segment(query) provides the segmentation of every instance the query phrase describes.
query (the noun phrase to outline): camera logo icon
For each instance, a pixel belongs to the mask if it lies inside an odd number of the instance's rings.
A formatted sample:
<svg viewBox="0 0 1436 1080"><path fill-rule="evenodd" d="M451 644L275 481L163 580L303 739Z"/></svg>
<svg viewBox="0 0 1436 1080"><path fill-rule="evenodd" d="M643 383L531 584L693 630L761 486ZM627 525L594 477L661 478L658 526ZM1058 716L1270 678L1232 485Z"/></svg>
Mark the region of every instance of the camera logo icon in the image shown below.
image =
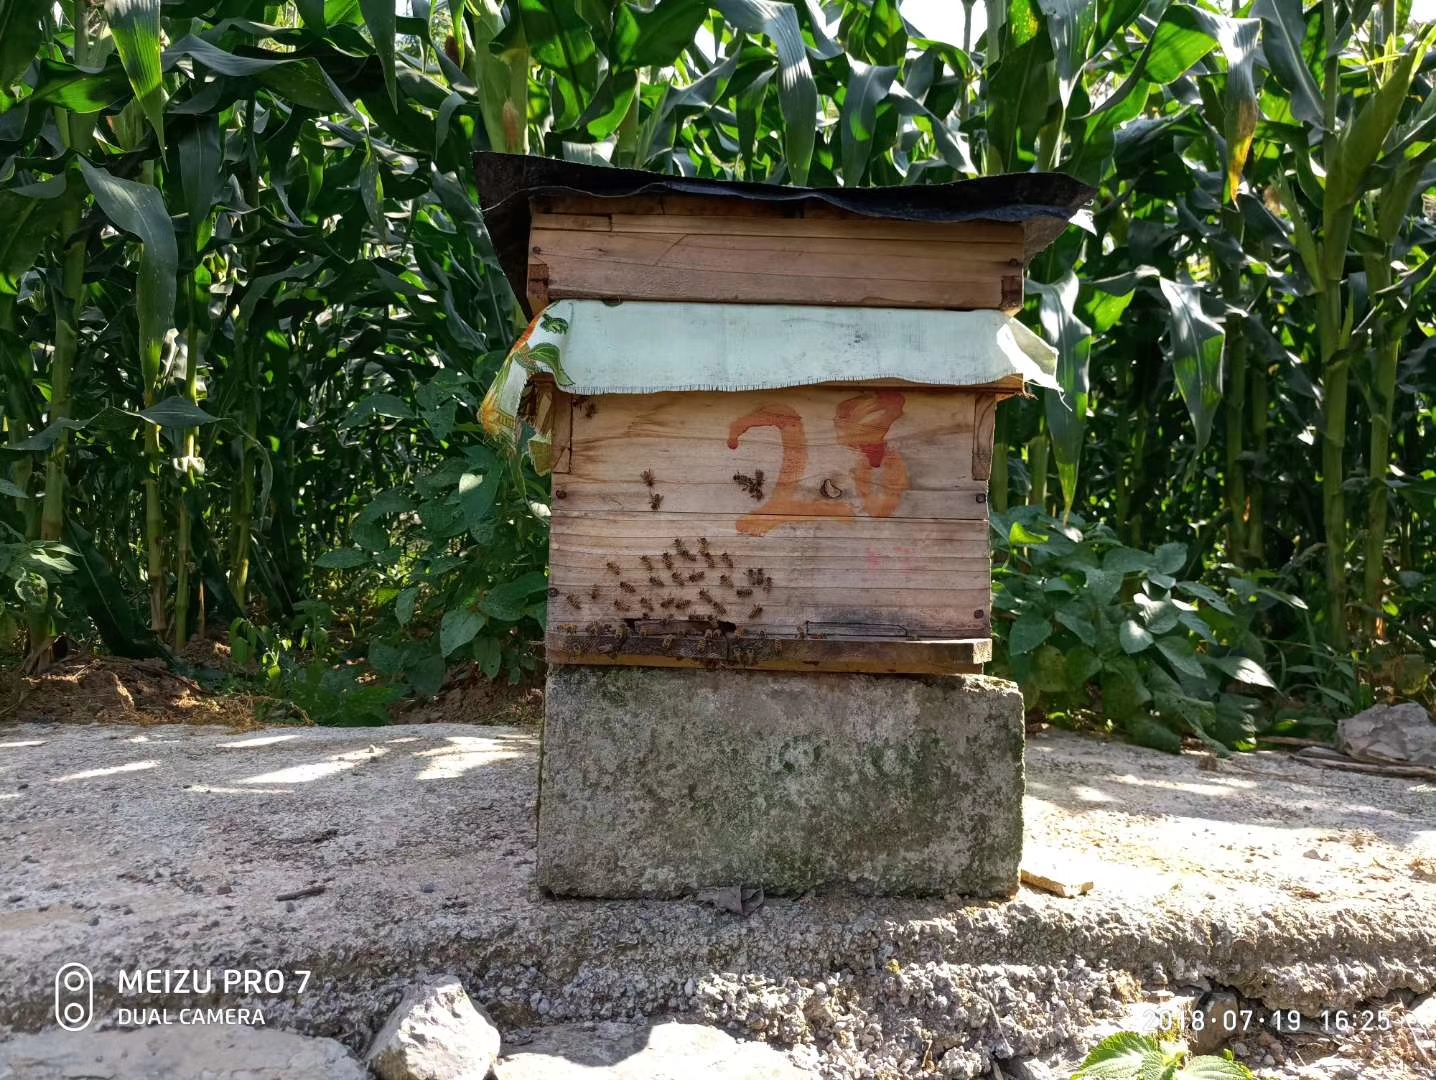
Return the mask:
<svg viewBox="0 0 1436 1080"><path fill-rule="evenodd" d="M94 989L92 972L86 965L75 962L64 964L57 972L54 981L54 1013L57 1022L62 1029L74 1032L84 1030L92 1022L94 1014Z"/></svg>

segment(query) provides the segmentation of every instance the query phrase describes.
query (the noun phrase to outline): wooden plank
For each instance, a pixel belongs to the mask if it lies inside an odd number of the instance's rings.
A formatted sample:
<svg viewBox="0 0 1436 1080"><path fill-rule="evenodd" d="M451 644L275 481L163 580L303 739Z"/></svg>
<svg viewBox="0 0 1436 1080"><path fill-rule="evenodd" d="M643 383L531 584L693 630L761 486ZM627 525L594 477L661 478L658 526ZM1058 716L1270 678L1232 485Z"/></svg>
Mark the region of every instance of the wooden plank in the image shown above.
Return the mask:
<svg viewBox="0 0 1436 1080"><path fill-rule="evenodd" d="M805 638L761 638L729 632L714 635L616 633L616 628L564 631L551 627L544 645L548 663L612 664L675 667L727 667L769 670L936 674L941 675L976 674L991 657L990 639L911 641L833 641Z"/></svg>
<svg viewBox="0 0 1436 1080"><path fill-rule="evenodd" d="M995 430L995 416L997 404L997 396L993 394L977 395L975 400L974 429L972 439L972 454L971 475L974 480L989 481L993 461Z"/></svg>
<svg viewBox="0 0 1436 1080"><path fill-rule="evenodd" d="M549 300L564 299L644 300L674 302L780 304L961 310L1001 309L1003 296L999 280L919 283L857 276L849 278L800 278L741 269L729 272L673 269L596 261L588 262L565 260L549 266L546 295Z"/></svg>
<svg viewBox="0 0 1436 1080"><path fill-rule="evenodd" d="M572 462L572 440L574 401L572 395L556 391L553 417L552 439L554 463L552 472L561 475L570 473Z"/></svg>
<svg viewBox="0 0 1436 1080"><path fill-rule="evenodd" d="M690 215L647 216L614 213L610 218L612 230L616 233L698 234L705 233L779 237L794 240L809 238L840 238L869 241L898 241L926 244L982 245L1001 252L1012 268L1022 267L1023 237L1021 226L998 223L930 223L858 218L845 219L726 217Z"/></svg>
<svg viewBox="0 0 1436 1080"><path fill-rule="evenodd" d="M994 221L938 222L908 221L860 216L823 204L795 205L760 204L739 200L676 196L645 196L613 198L575 196L534 199L532 221L556 228L596 228L595 219L606 218L614 230L625 231L745 232L772 235L848 237L986 242L1012 246L1020 267L1023 250L1023 230L1020 224ZM589 219L570 223L569 218Z"/></svg>
<svg viewBox="0 0 1436 1080"><path fill-rule="evenodd" d="M771 391L667 393L605 396L574 419L572 469L555 491L556 502L574 511L638 511L655 508L664 512L724 514L747 521L738 529L758 535L779 526L785 518L892 518L986 520L986 481L972 478L974 410L979 395L963 390L880 388L826 385Z"/></svg>
<svg viewBox="0 0 1436 1080"><path fill-rule="evenodd" d="M783 524L784 544L762 547L775 558L785 553L797 556L809 551L851 551L860 553L875 545L881 545L885 554L903 551L919 552L923 558L937 558L956 551L959 544L978 543L985 552L989 527L987 522L955 519L907 519L853 518L851 526L836 530L830 517L794 517ZM597 543L612 544L615 550L632 550L635 555L650 551L653 537L708 536L715 551L743 541L761 539L736 532L734 517L715 514L672 514L665 511L640 515L568 511L557 498L553 509L555 521L561 514L566 535L586 537ZM724 545L719 545L718 537L726 537Z"/></svg>
<svg viewBox="0 0 1436 1080"><path fill-rule="evenodd" d="M783 237L760 235L656 233L633 234L554 230L535 226L531 234L530 255L549 264L558 278L563 279L570 263L596 262L618 267L665 267L673 270L744 272L760 266L765 274L805 278L850 278L858 266L865 278L897 281L990 283L1012 273L1003 249L1000 245L832 238Z"/></svg>
<svg viewBox="0 0 1436 1080"><path fill-rule="evenodd" d="M548 286L549 278L548 267L541 261L530 260L528 267L528 274L526 296L530 309L536 312L542 311L550 303L551 297Z"/></svg>
<svg viewBox="0 0 1436 1080"><path fill-rule="evenodd" d="M987 636L990 625L990 566L985 522L856 518L843 522L817 517L785 522L784 527L760 536L739 530L740 519L731 515L570 511L556 500L550 531L551 624L614 619L709 617L774 634L783 628L834 636L854 632L870 636L949 639Z"/></svg>

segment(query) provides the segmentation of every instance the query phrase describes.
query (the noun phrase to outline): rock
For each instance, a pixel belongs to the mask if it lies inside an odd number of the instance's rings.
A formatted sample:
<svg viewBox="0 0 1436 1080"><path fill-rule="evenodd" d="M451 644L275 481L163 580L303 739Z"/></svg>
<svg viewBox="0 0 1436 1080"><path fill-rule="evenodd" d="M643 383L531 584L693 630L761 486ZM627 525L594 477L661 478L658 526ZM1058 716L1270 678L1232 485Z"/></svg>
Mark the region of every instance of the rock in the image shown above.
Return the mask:
<svg viewBox="0 0 1436 1080"><path fill-rule="evenodd" d="M485 1080L500 1052L500 1034L488 1016L470 1000L459 980L452 976L438 976L408 990L373 1042L364 1060L382 1080Z"/></svg>
<svg viewBox="0 0 1436 1080"><path fill-rule="evenodd" d="M1193 1016L1188 1042L1193 1053L1201 1055L1216 1053L1228 1039L1242 1030L1242 1020L1237 995L1227 992L1215 992L1208 996L1199 1013Z"/></svg>
<svg viewBox="0 0 1436 1080"><path fill-rule="evenodd" d="M186 1080L270 1080L367 1080L368 1073L340 1042L268 1028L175 1025L122 1030L65 1032L56 1028L37 1035L25 1035L0 1044L0 1080Z"/></svg>
<svg viewBox="0 0 1436 1080"><path fill-rule="evenodd" d="M1436 727L1426 709L1418 703L1406 702L1392 706L1376 705L1338 724L1338 748L1351 756L1373 758L1395 762L1436 765Z"/></svg>
<svg viewBox="0 0 1436 1080"><path fill-rule="evenodd" d="M816 1074L799 1069L781 1051L759 1042L741 1042L717 1028L697 1024L668 1021L651 1026L603 1023L593 1032L581 1024L563 1025L534 1031L534 1041L520 1051L500 1059L494 1070L494 1080L686 1080L690 1077L702 1077L706 1080L815 1080Z"/></svg>
<svg viewBox="0 0 1436 1080"><path fill-rule="evenodd" d="M1036 1059L1014 1059L1002 1063L1002 1069L1005 1075L1010 1080L1058 1080L1058 1074L1048 1065Z"/></svg>
<svg viewBox="0 0 1436 1080"><path fill-rule="evenodd" d="M1416 1002L1408 1009L1404 1018L1404 1022L1422 1049L1429 1052L1436 1051L1436 994L1431 994Z"/></svg>
<svg viewBox="0 0 1436 1080"><path fill-rule="evenodd" d="M676 897L707 889L762 887L769 896L798 894L823 886L868 894L1009 897L1016 891L1021 850L1024 728L1021 696L1014 684L984 677L912 677L560 665L549 669L540 782L536 883L557 895L597 897Z"/></svg>

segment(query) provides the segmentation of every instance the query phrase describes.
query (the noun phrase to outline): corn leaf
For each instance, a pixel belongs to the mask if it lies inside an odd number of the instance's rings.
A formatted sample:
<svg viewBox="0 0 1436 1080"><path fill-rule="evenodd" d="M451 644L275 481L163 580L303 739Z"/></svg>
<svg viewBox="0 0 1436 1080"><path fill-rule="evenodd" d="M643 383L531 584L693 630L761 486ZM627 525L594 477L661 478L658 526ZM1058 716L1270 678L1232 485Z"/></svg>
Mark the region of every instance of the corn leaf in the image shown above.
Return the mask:
<svg viewBox="0 0 1436 1080"><path fill-rule="evenodd" d="M360 6L365 24L373 39L375 51L381 63L385 84L391 105L398 108L398 92L395 70L395 43L396 23L395 0L360 0Z"/></svg>
<svg viewBox="0 0 1436 1080"><path fill-rule="evenodd" d="M1087 58L1089 45L1097 24L1097 0L1037 0L1045 19L1056 65L1060 99L1065 109L1070 99Z"/></svg>
<svg viewBox="0 0 1436 1080"><path fill-rule="evenodd" d="M780 109L785 123L783 135L787 168L793 184L806 184L816 140L816 122L818 114L818 94L796 10L791 4L767 0L713 0L713 5L729 23L746 33L766 35L772 42L777 54Z"/></svg>
<svg viewBox="0 0 1436 1080"><path fill-rule="evenodd" d="M1400 114L1401 107L1411 89L1414 75L1429 47L1436 28L1432 28L1393 64L1378 90L1368 96L1359 111L1337 140L1333 160L1327 162L1326 196L1330 207L1342 208L1354 203L1366 188L1369 173Z"/></svg>
<svg viewBox="0 0 1436 1080"><path fill-rule="evenodd" d="M1065 505L1069 510L1074 503L1090 396L1089 366L1092 346L1092 331L1075 315L1079 289L1076 276L1070 271L1056 282L1049 284L1033 282L1028 285L1039 296L1039 317L1044 335L1059 353L1057 376L1061 389L1061 394L1044 391L1045 409Z"/></svg>
<svg viewBox="0 0 1436 1080"><path fill-rule="evenodd" d="M1197 450L1202 450L1210 439L1213 419L1222 399L1222 365L1226 333L1222 326L1204 312L1201 305L1202 291L1198 286L1162 278L1158 284L1169 309L1167 352L1178 388L1192 418L1197 434Z"/></svg>
<svg viewBox="0 0 1436 1080"><path fill-rule="evenodd" d="M1261 48L1270 68L1290 95L1289 104L1293 114L1305 123L1319 129L1324 126L1324 111L1319 87L1304 57L1303 46L1306 33L1306 24L1301 0L1256 0L1251 12L1262 23Z"/></svg>
<svg viewBox="0 0 1436 1080"><path fill-rule="evenodd" d="M42 0L0 0L0 96L36 58L43 38L42 21L48 5Z"/></svg>
<svg viewBox="0 0 1436 1080"><path fill-rule="evenodd" d="M872 153L878 104L888 95L898 71L897 66L870 66L855 59L850 59L852 76L847 82L841 116L841 133L844 186L860 185Z"/></svg>
<svg viewBox="0 0 1436 1080"><path fill-rule="evenodd" d="M142 247L138 270L136 303L138 312L141 367L147 388L157 388L161 375L161 359L165 337L173 324L178 266L178 252L173 226L159 191L150 186L118 178L80 158L79 166L101 210L115 227L137 238Z"/></svg>
<svg viewBox="0 0 1436 1080"><path fill-rule="evenodd" d="M105 8L111 31L125 71L144 115L154 130L162 153L165 145L163 110L164 96L161 78L161 57L160 0L106 0Z"/></svg>

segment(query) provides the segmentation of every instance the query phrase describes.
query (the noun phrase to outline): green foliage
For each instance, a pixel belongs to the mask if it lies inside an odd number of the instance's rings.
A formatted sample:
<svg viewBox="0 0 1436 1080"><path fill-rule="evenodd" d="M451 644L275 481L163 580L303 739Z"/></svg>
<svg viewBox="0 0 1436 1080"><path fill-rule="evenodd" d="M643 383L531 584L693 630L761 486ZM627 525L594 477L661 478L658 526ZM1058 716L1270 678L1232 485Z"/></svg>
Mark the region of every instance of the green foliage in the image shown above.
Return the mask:
<svg viewBox="0 0 1436 1080"><path fill-rule="evenodd" d="M1005 663L1043 709L1107 709L1132 736L1169 743L1178 731L1245 746L1260 688L1242 658L1263 664L1287 698L1270 700L1274 723L1429 686L1436 646L1433 472L1436 222L1421 201L1436 181L1436 91L1429 29L1408 24L1406 7L1261 1L1241 11L1206 0L1157 5L1016 0L987 4L988 30L961 43L926 39L892 0L622 0L420 5L304 0L296 4L0 1L0 496L0 521L26 542L67 543L80 571L52 583L64 602L22 615L34 647L63 629L137 656L238 618L285 641L310 600L334 609L332 664L365 662L391 687L432 694L453 662L516 680L534 670L543 617L544 489L530 471L495 455L472 422L474 405L520 326L477 209L469 155L489 147L677 174L818 185L914 185L1031 168L1065 170L1100 189L1090 218L1034 261L1027 318L1060 348L1060 391L1005 403L999 415L991 504L1034 507L1004 526ZM1107 558L1148 560L1108 572Z"/></svg>
<svg viewBox="0 0 1436 1080"><path fill-rule="evenodd" d="M1172 541L1149 553L1122 545L1111 527L1087 524L1074 515L1065 524L1030 507L993 515L995 566L994 609L1000 614L999 637L1006 644L1003 670L1021 685L1027 707L1054 713L1095 713L1108 719L1133 741L1175 752L1186 733L1224 751L1252 746L1258 692L1276 687L1263 666L1243 652L1261 648L1251 631L1258 600L1277 595L1271 589L1247 596L1239 579L1222 592L1183 577L1189 558L1186 546Z"/></svg>
<svg viewBox="0 0 1436 1080"><path fill-rule="evenodd" d="M1151 1036L1121 1031L1106 1039L1087 1055L1073 1080L1251 1080L1252 1074L1245 1066L1235 1061L1229 1051L1220 1056L1192 1056L1182 1042L1161 1041Z"/></svg>
<svg viewBox="0 0 1436 1080"><path fill-rule="evenodd" d="M71 561L77 553L60 543L18 540L0 542L0 648L14 639L20 627L33 617L50 613L57 598L57 587L64 577L74 573L76 568ZM4 535L4 525L0 522L0 536Z"/></svg>

